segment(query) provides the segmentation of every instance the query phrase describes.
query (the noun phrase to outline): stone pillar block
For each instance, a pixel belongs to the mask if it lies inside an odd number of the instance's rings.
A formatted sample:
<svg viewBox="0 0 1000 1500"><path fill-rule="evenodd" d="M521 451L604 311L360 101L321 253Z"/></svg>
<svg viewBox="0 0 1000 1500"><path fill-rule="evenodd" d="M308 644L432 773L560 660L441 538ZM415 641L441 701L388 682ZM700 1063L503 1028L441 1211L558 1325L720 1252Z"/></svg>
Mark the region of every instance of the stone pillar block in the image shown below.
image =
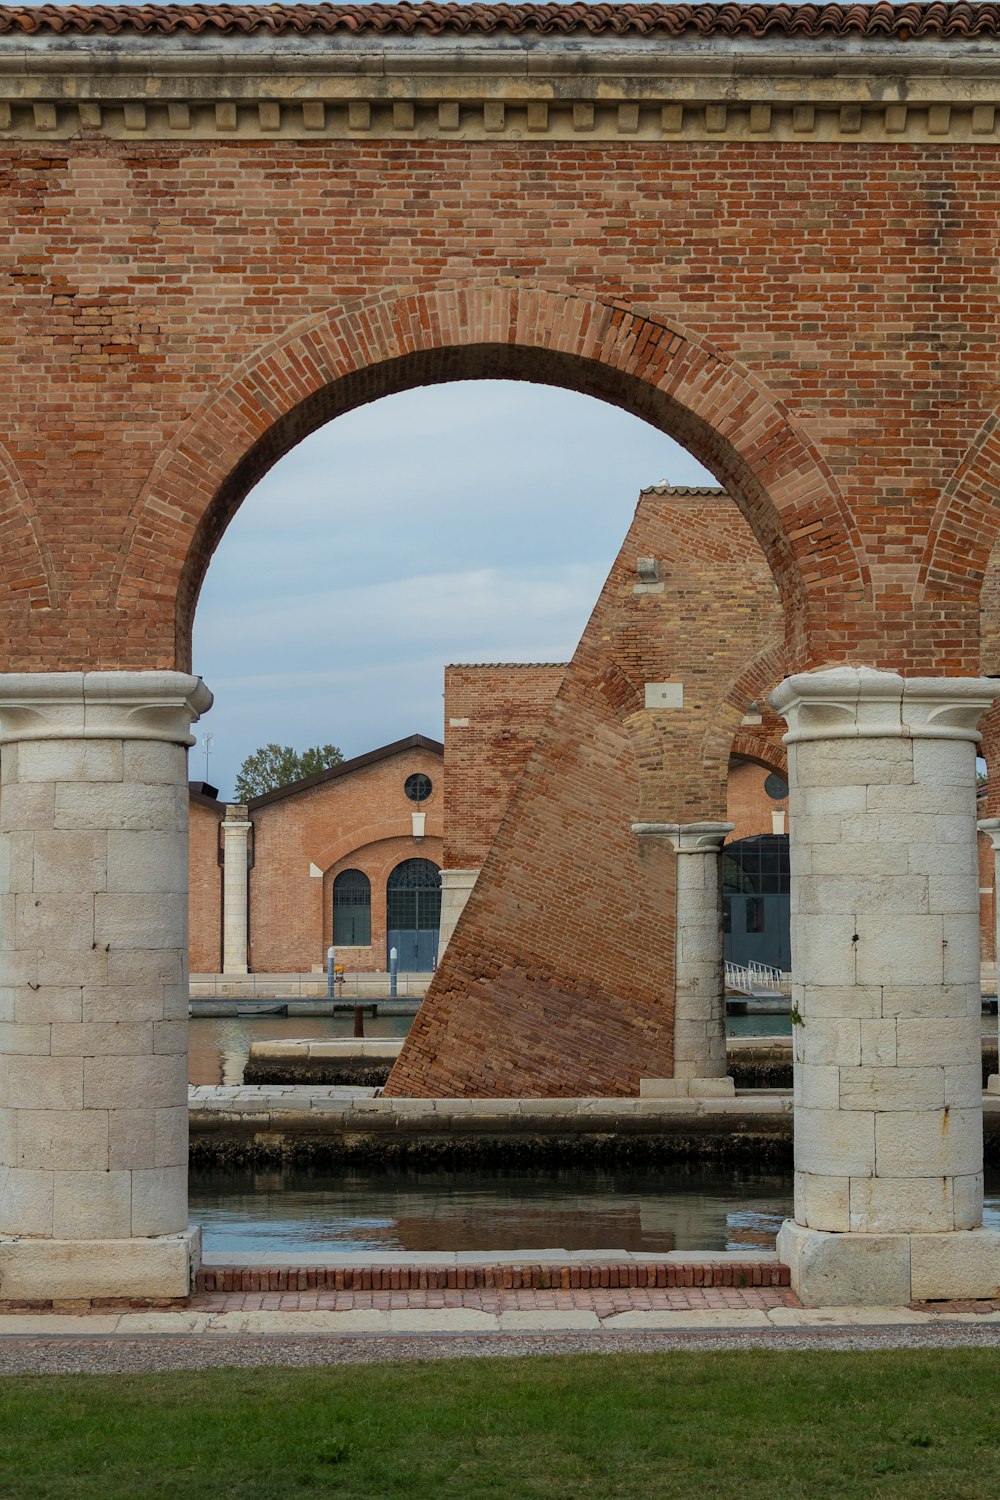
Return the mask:
<svg viewBox="0 0 1000 1500"><path fill-rule="evenodd" d="M227 974L248 974L248 857L251 823L248 818L246 805L231 805L227 807L222 827L223 847L223 971Z"/></svg>
<svg viewBox="0 0 1000 1500"><path fill-rule="evenodd" d="M641 837L668 841L677 854L675 964L674 1079L686 1082L687 1092L694 1092L703 1081L726 1077L724 950L722 912L721 852L726 837L735 826L727 823L695 823L687 824L635 824L632 829Z"/></svg>
<svg viewBox="0 0 1000 1500"><path fill-rule="evenodd" d="M977 826L979 830L989 836L994 852L994 891L1000 893L1000 818L979 821ZM990 1075L987 1086L990 1093L1000 1094L1000 1074ZM1000 894L996 903L997 943L1000 945ZM1000 946L995 949L997 956L998 974L1000 974ZM1000 1014L998 1014L998 1025L1000 1025Z"/></svg>
<svg viewBox="0 0 1000 1500"><path fill-rule="evenodd" d="M0 998L0 1177L0 1297L186 1296L199 1241L187 1224L186 1171L187 1041L187 758L191 720L212 703L200 679L174 672L0 674Z"/></svg>
<svg viewBox="0 0 1000 1500"><path fill-rule="evenodd" d="M440 873L441 885L441 901L438 955L439 965L459 919L471 894L479 874L479 869L442 869Z"/></svg>
<svg viewBox="0 0 1000 1500"><path fill-rule="evenodd" d="M786 678L770 699L788 722L791 848L796 1170L795 1221L783 1227L778 1248L792 1268L793 1284L806 1303L907 1302L913 1297L991 1296L981 1221L982 1097L979 1084L978 889L975 818L976 723L994 697L995 683L973 679L911 679L863 668L839 668ZM1000 1236L993 1236L994 1279L1000 1280Z"/></svg>

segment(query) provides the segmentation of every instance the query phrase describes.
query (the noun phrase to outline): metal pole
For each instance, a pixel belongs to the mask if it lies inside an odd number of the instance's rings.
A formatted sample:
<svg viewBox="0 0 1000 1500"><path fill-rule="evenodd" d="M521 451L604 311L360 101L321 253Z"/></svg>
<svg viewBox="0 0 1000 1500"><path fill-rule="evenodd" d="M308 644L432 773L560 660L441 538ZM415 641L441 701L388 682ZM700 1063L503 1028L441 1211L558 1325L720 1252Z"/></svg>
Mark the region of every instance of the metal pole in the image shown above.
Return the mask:
<svg viewBox="0 0 1000 1500"><path fill-rule="evenodd" d="M327 998L331 1000L335 998L335 947L329 946L327 954Z"/></svg>
<svg viewBox="0 0 1000 1500"><path fill-rule="evenodd" d="M397 998L398 974L398 955L396 947L392 947L390 951L390 998Z"/></svg>

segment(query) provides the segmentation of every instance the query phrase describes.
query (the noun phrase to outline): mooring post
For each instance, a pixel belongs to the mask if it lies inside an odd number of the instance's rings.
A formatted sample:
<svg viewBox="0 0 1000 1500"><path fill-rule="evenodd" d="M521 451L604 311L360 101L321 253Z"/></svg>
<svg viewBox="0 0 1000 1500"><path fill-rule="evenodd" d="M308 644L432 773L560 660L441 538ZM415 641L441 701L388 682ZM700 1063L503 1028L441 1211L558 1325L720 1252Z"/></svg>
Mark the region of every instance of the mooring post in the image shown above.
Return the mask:
<svg viewBox="0 0 1000 1500"><path fill-rule="evenodd" d="M335 999L335 947L329 946L327 954L327 999Z"/></svg>
<svg viewBox="0 0 1000 1500"><path fill-rule="evenodd" d="M397 998L398 974L398 955L396 947L390 948L390 998Z"/></svg>

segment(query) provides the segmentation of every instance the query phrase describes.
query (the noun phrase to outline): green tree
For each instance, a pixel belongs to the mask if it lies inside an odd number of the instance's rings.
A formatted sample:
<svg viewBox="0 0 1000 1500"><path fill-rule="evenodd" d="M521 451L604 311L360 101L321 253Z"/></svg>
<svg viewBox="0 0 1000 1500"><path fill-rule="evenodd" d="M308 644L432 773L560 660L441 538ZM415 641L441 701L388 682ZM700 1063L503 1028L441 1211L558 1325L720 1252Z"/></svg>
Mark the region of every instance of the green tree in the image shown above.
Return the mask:
<svg viewBox="0 0 1000 1500"><path fill-rule="evenodd" d="M244 802L339 764L344 760L341 750L333 744L311 747L300 753L291 747L268 743L247 757L238 773L235 784L236 801Z"/></svg>

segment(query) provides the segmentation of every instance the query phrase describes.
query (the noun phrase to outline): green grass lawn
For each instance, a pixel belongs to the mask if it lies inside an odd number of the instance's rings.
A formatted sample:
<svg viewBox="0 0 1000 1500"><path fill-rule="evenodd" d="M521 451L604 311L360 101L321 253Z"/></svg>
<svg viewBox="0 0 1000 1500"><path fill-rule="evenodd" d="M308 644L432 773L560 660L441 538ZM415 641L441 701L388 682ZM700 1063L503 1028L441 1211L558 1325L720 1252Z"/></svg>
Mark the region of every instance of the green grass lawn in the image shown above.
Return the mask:
<svg viewBox="0 0 1000 1500"><path fill-rule="evenodd" d="M884 1500L978 1500L1000 1494L1000 1354L979 1350L860 1353L679 1353L452 1361L302 1370L225 1371L129 1377L10 1377L0 1380L0 1495L5 1500L275 1500L314 1496L456 1500L668 1500L672 1497L718 1497L722 1500Z"/></svg>

